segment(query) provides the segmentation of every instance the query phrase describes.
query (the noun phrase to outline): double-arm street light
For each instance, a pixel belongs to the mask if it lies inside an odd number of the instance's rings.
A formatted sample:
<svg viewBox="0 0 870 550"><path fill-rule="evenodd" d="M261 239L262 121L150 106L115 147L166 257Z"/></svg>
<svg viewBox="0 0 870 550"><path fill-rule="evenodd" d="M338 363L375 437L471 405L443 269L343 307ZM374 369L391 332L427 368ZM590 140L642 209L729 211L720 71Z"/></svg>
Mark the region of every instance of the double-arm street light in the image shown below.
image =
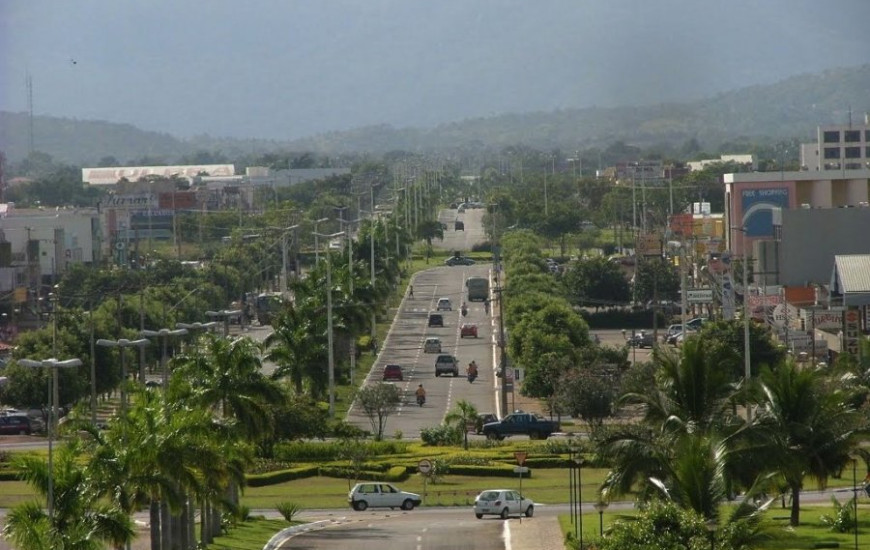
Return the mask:
<svg viewBox="0 0 870 550"><path fill-rule="evenodd" d="M329 218L324 217L313 221L314 226L315 248L315 264L319 264L319 254L318 227L319 223L321 223L329 221Z"/></svg>
<svg viewBox="0 0 870 550"><path fill-rule="evenodd" d="M163 391L167 391L168 383L167 360L167 344L170 337L182 336L188 334L187 329L182 328L176 329L162 328L157 330L144 330L140 331L140 335L144 337L156 337L160 339L162 344L162 351L160 363L161 369L161 380Z"/></svg>
<svg viewBox="0 0 870 550"><path fill-rule="evenodd" d="M121 339L117 340L101 339L97 340L96 344L103 347L120 348L121 380L121 406L122 414L126 414L127 402L127 394L126 390L127 378L127 371L125 359L125 348L136 347L141 348L150 344L148 339L143 338L138 340Z"/></svg>
<svg viewBox="0 0 870 550"><path fill-rule="evenodd" d="M220 319L223 323L224 329L224 337L229 337L229 322L232 317L241 317L243 312L242 310L221 310L219 311L207 311L205 312L208 317L216 319Z"/></svg>
<svg viewBox="0 0 870 550"><path fill-rule="evenodd" d="M327 318L328 372L329 394L329 417L334 416L335 408L335 383L334 360L332 301L331 262L331 254L327 251L327 279L326 283L327 299ZM314 233L315 237L323 237L327 239L331 239L344 236L346 232L339 232L330 234L322 234Z"/></svg>
<svg viewBox="0 0 870 550"><path fill-rule="evenodd" d="M55 394L52 388L57 388L58 376L58 369L65 368L77 367L82 365L82 361L77 358L73 358L65 360L58 360L54 358L41 360L21 359L16 362L20 365L32 368L47 368L51 369L51 375L49 378L49 387L48 391L49 401L49 409L47 429L48 445L48 486L47 490L48 506L48 512L50 520L53 520L54 515L53 454L53 435L54 413L57 403L53 397Z"/></svg>

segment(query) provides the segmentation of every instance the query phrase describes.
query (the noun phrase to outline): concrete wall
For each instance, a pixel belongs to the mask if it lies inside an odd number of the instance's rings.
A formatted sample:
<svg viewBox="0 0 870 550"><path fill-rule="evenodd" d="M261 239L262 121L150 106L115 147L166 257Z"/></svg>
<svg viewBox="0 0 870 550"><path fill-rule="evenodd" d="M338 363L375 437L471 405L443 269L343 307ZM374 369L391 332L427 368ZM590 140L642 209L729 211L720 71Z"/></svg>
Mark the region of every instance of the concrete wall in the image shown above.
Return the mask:
<svg viewBox="0 0 870 550"><path fill-rule="evenodd" d="M782 237L780 245L780 284L792 286L813 283L827 284L830 280L835 254L870 254L870 208L839 208L782 210Z"/></svg>

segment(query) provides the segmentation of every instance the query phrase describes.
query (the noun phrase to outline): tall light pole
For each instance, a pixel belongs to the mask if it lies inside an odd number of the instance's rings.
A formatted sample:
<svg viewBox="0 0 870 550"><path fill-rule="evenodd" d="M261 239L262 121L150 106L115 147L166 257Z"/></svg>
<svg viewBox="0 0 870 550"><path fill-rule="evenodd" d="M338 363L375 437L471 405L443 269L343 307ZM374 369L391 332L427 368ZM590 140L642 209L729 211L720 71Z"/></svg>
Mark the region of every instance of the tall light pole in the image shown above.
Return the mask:
<svg viewBox="0 0 870 550"><path fill-rule="evenodd" d="M288 272L287 268L288 262L288 233L297 229L300 225L296 224L283 229L282 236L282 259L281 282L281 290L282 298L286 300L288 297Z"/></svg>
<svg viewBox="0 0 870 550"><path fill-rule="evenodd" d="M116 347L120 348L121 380L121 405L122 415L126 415L127 403L127 394L126 390L127 376L127 372L125 358L125 349L129 347L137 347L141 348L150 344L149 340L143 338L135 340L123 339L116 340L102 339L97 340L96 345L104 347Z"/></svg>
<svg viewBox="0 0 870 550"><path fill-rule="evenodd" d="M54 515L54 488L53 481L54 477L53 468L53 433L54 411L57 404L54 398L55 394L54 389L57 385L57 369L62 368L68 368L82 366L82 361L77 358L73 358L65 360L58 360L54 358L40 360L20 359L16 362L20 365L32 368L47 368L52 369L49 378L49 413L47 430L48 442L48 486L47 490L48 506L48 513L51 524L53 523Z"/></svg>
<svg viewBox="0 0 870 550"><path fill-rule="evenodd" d="M237 316L241 316L243 310L221 310L219 311L206 311L206 316L215 319L219 319L223 322L224 330L224 337L229 337L229 322L230 318Z"/></svg>
<svg viewBox="0 0 870 550"><path fill-rule="evenodd" d="M161 368L161 380L164 393L167 391L168 385L167 358L167 344L170 337L182 336L188 334L187 329L181 328L176 329L162 328L156 331L152 330L144 330L140 331L140 335L144 337L158 337L161 341L162 347L162 351L160 364Z"/></svg>
<svg viewBox="0 0 870 550"><path fill-rule="evenodd" d="M332 293L331 268L331 255L327 250L327 279L326 283L327 299L327 317L328 373L329 395L329 416L333 418L335 410L335 383L333 337ZM330 239L345 235L345 231L331 234L319 234L315 233L316 238L318 236Z"/></svg>
<svg viewBox="0 0 870 550"><path fill-rule="evenodd" d="M319 252L318 231L318 227L319 223L323 223L324 222L329 221L329 218L321 218L313 221L314 226L315 246L315 264L319 264Z"/></svg>
<svg viewBox="0 0 870 550"><path fill-rule="evenodd" d="M749 257L746 246L746 227L733 227L731 228L742 233L741 241L743 256L742 268L743 274L743 312L744 352L744 382L747 387L746 409L747 423L752 421L752 414L751 407L748 396L748 390L751 374L751 360L750 331L749 318L750 316L749 303L748 269Z"/></svg>

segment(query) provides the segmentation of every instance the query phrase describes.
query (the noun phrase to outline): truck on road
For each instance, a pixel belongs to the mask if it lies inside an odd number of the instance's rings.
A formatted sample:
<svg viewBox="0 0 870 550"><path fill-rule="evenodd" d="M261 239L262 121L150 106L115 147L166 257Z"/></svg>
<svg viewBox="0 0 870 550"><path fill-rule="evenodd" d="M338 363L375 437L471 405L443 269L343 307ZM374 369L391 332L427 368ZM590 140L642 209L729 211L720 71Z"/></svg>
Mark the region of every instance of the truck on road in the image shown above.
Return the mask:
<svg viewBox="0 0 870 550"><path fill-rule="evenodd" d="M532 439L545 439L561 429L557 421L550 421L535 413L516 412L508 415L500 421L489 422L483 425L482 433L490 440L500 440L512 435L527 435Z"/></svg>

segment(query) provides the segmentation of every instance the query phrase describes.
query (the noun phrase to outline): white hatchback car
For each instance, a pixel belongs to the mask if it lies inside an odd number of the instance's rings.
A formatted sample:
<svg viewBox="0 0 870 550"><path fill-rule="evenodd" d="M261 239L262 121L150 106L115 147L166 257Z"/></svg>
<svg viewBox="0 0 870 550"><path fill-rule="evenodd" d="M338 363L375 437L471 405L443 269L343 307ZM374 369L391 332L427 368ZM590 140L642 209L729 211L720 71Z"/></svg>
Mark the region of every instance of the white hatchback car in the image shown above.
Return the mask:
<svg viewBox="0 0 870 550"><path fill-rule="evenodd" d="M442 344L440 338L430 337L425 340L424 347L424 353L442 353Z"/></svg>
<svg viewBox="0 0 870 550"><path fill-rule="evenodd" d="M484 491L477 496L475 500L474 509L475 516L480 519L485 515L498 515L503 519L507 519L512 515L518 515L523 514L527 517L532 517L534 512L534 504L532 500L523 498L518 491L501 489L499 490L488 490Z"/></svg>
<svg viewBox="0 0 870 550"><path fill-rule="evenodd" d="M436 310L441 311L452 311L452 307L450 299L445 297L441 297L438 301Z"/></svg>
<svg viewBox="0 0 870 550"><path fill-rule="evenodd" d="M379 507L400 508L404 510L411 510L422 503L421 495L402 491L389 483L377 482L357 483L348 495L348 501L353 510L363 511L370 507Z"/></svg>

